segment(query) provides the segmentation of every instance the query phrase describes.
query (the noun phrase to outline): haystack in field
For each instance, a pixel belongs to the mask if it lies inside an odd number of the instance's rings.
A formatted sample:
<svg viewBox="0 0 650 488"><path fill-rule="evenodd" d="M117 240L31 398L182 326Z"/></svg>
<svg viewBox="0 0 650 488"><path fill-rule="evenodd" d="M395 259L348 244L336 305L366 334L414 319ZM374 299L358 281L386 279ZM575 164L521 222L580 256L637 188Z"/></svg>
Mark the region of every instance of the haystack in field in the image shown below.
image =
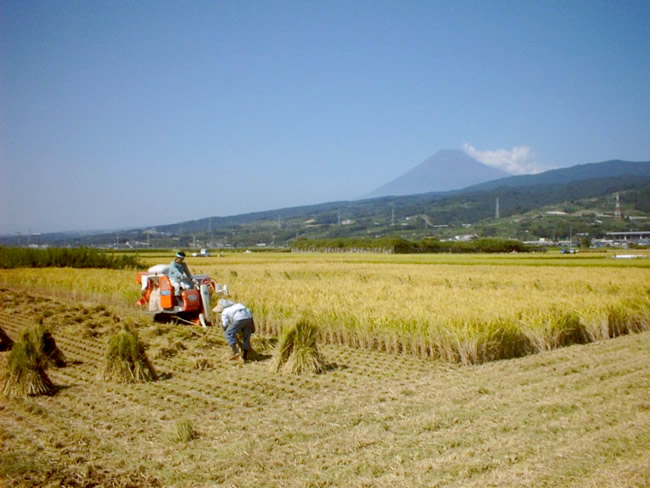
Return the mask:
<svg viewBox="0 0 650 488"><path fill-rule="evenodd" d="M140 381L152 381L158 378L145 353L144 345L139 340L135 331L132 331L128 326L124 326L123 328L110 338L105 358L103 374L105 380L111 380L124 383L132 383Z"/></svg>
<svg viewBox="0 0 650 488"><path fill-rule="evenodd" d="M31 342L28 332L14 344L8 357L6 365L1 377L2 395L7 398L31 395L52 395L58 390L44 371L48 363L40 354L36 345Z"/></svg>
<svg viewBox="0 0 650 488"><path fill-rule="evenodd" d="M324 371L325 367L325 362L318 349L317 342L319 332L317 327L307 319L303 318L292 326L283 330L274 354L273 369L278 372L282 371L289 372L296 374L309 373L320 373Z"/></svg>
<svg viewBox="0 0 650 488"><path fill-rule="evenodd" d="M0 351L5 351L10 350L13 344L13 340L0 328Z"/></svg>

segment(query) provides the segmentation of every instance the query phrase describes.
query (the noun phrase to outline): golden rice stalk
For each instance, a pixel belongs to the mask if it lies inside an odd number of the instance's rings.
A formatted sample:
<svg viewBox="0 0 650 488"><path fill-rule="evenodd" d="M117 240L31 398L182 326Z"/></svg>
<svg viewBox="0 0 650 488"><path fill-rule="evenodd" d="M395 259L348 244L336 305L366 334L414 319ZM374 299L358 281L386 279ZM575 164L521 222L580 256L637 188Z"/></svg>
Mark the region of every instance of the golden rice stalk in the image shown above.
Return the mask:
<svg viewBox="0 0 650 488"><path fill-rule="evenodd" d="M295 340L296 329L296 325L283 328L276 348L274 352L273 363L273 369L276 371L280 371L286 363L293 352Z"/></svg>
<svg viewBox="0 0 650 488"><path fill-rule="evenodd" d="M647 300L629 300L629 299L615 305L610 305L607 309L608 332L610 337L616 337L622 335L641 332L650 328L650 307Z"/></svg>
<svg viewBox="0 0 650 488"><path fill-rule="evenodd" d="M295 374L312 373L320 373L324 371L325 367L325 362L317 346L317 342L319 334L318 327L307 319L301 318L297 323L290 327L284 329L281 336L275 351L273 363L273 369L278 372L283 371L290 372Z"/></svg>
<svg viewBox="0 0 650 488"><path fill-rule="evenodd" d="M57 388L48 377L43 366L43 360L33 343L24 337L14 344L8 357L5 370L0 378L2 385L2 395L7 398L27 396L30 395L53 395L57 390Z"/></svg>
<svg viewBox="0 0 650 488"><path fill-rule="evenodd" d="M152 381L157 379L157 376L145 353L144 345L140 342L135 331L133 331L127 326L125 326L109 339L109 341L104 363L103 374L104 380L108 381L112 380L117 382L126 383L132 383L140 381Z"/></svg>

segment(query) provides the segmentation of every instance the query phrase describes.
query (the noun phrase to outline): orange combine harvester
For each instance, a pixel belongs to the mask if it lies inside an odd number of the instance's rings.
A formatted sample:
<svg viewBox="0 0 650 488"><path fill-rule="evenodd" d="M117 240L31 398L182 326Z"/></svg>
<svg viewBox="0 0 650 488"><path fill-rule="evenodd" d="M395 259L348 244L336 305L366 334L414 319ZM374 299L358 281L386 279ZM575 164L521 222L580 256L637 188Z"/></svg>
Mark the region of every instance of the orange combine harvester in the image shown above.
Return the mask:
<svg viewBox="0 0 650 488"><path fill-rule="evenodd" d="M168 276L169 266L161 264L153 266L146 271L137 273L137 282L141 285L142 297L136 304L146 308L148 312L154 314L154 320L164 321L174 319L207 327L212 325L211 316L211 300L213 294L228 296L228 285L221 285L208 275L193 275L194 288L176 292Z"/></svg>

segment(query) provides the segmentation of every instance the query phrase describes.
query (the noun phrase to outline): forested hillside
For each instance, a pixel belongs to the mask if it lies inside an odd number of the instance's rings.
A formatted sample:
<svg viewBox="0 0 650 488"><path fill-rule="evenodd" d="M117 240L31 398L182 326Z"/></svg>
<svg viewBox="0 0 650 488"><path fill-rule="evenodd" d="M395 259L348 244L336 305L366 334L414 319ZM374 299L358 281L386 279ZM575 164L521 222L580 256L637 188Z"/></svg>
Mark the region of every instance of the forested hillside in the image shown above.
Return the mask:
<svg viewBox="0 0 650 488"><path fill-rule="evenodd" d="M458 191L335 202L224 217L212 217L179 223L90 236L73 236L66 234L43 236L30 236L30 243L38 244L134 247L249 247L253 246L288 247L298 238L400 237L411 241L431 237L443 239L460 234L472 234L482 237L529 240L540 238L565 238L574 233L586 234L591 238L602 237L606 232L650 230L650 163L607 162L551 171L542 174L508 178ZM613 218L618 193L626 219L618 220ZM2 238L0 243L12 245L20 244L21 235ZM593 174L599 177L584 178Z"/></svg>

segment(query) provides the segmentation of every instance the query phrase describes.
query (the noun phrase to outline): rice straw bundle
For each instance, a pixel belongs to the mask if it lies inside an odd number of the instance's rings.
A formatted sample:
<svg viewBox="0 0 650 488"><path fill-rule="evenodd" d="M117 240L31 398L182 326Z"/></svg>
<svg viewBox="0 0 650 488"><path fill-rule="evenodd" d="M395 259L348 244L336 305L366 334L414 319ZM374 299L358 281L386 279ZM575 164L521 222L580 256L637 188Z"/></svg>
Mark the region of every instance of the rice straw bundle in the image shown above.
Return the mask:
<svg viewBox="0 0 650 488"><path fill-rule="evenodd" d="M135 331L132 331L128 326L124 326L123 328L110 338L105 358L103 374L104 380L111 380L123 383L133 383L139 381L152 381L158 378L145 353L144 345L139 340Z"/></svg>
<svg viewBox="0 0 650 488"><path fill-rule="evenodd" d="M64 355L58 347L51 333L43 323L41 318L36 324L24 333L21 339L29 341L35 347L37 355L41 358L43 369L53 365L57 367L65 367L66 363Z"/></svg>
<svg viewBox="0 0 650 488"><path fill-rule="evenodd" d="M1 377L2 389L2 395L7 398L34 395L53 395L57 389L45 372L47 362L41 357L37 348L30 340L29 334L23 334L22 338L14 344L8 357L6 368Z"/></svg>
<svg viewBox="0 0 650 488"><path fill-rule="evenodd" d="M295 374L310 373L320 373L324 371L325 367L325 362L320 353L317 346L317 341L319 334L318 328L311 322L308 319L302 318L295 325L284 329L276 348L273 364L273 369L278 372L283 371L287 371Z"/></svg>

